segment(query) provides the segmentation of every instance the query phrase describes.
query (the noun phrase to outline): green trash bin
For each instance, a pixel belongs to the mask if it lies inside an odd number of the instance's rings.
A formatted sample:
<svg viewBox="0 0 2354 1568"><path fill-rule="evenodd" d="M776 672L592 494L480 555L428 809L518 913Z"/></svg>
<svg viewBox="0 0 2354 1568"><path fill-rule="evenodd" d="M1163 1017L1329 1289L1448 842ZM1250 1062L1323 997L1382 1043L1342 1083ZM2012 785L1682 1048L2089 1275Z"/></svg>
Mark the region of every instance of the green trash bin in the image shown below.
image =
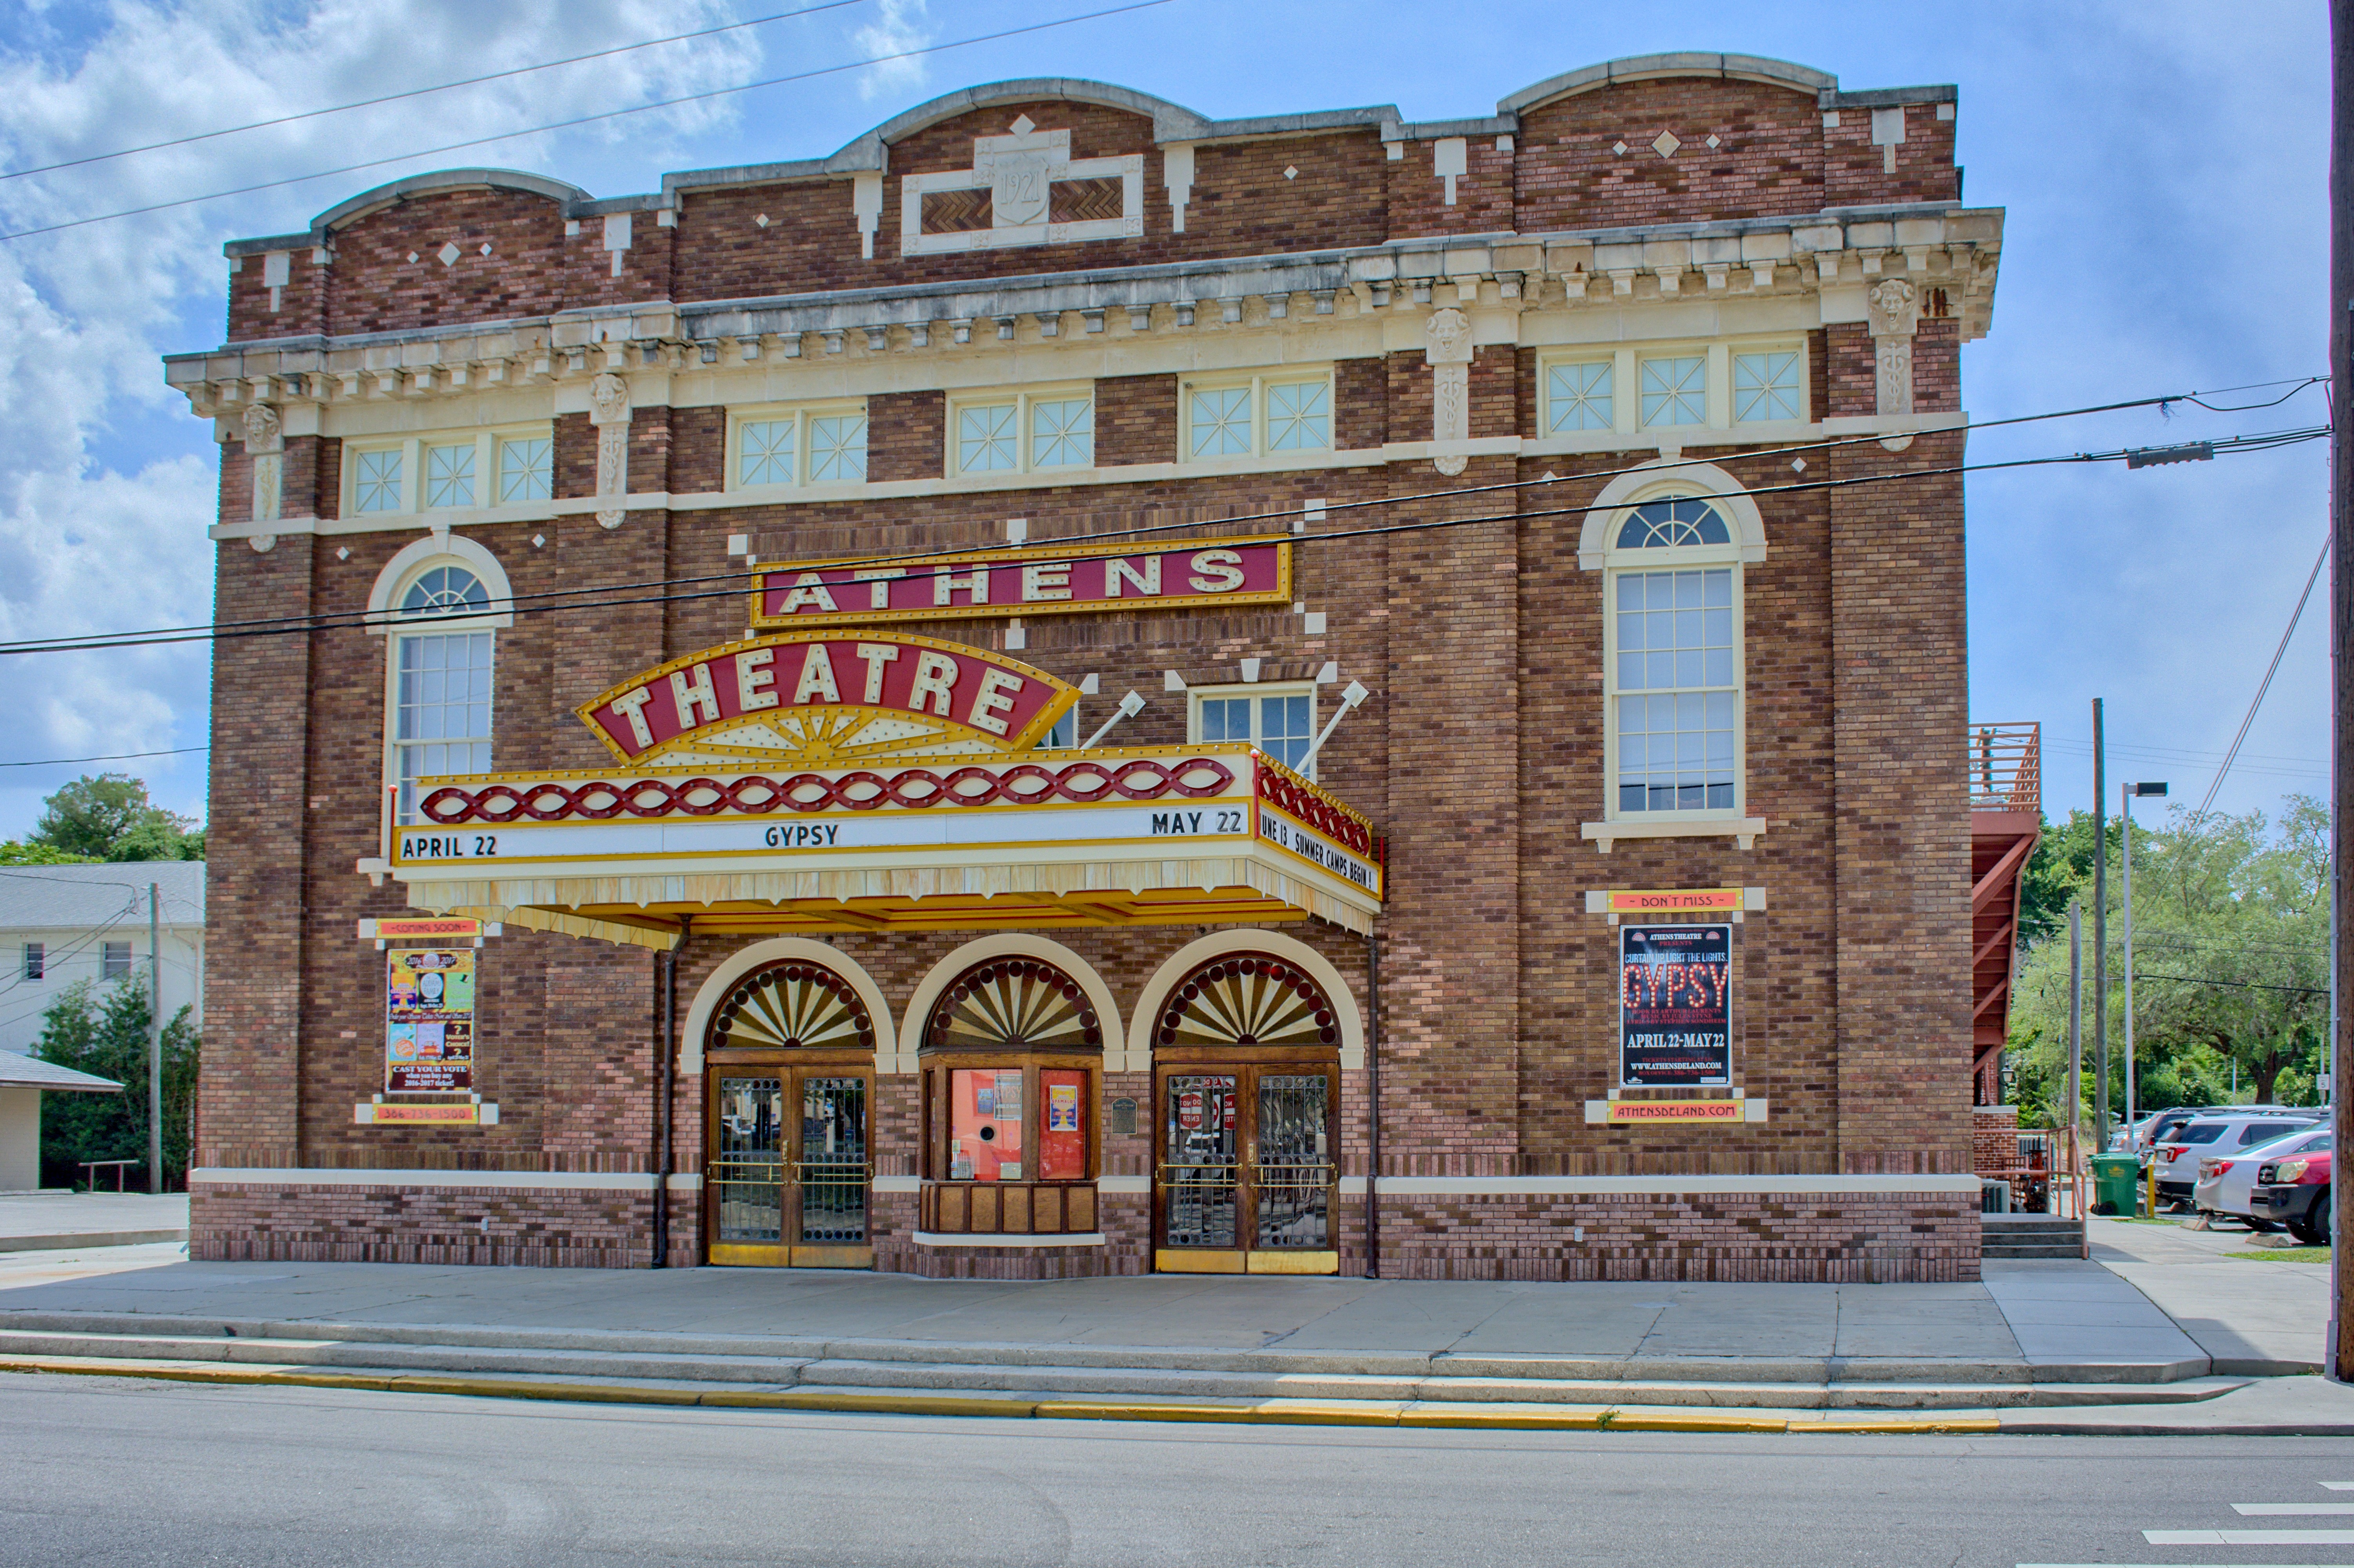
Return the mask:
<svg viewBox="0 0 2354 1568"><path fill-rule="evenodd" d="M2091 1156L2094 1213L2105 1215L2133 1216L2138 1212L2139 1157L2129 1153L2110 1153Z"/></svg>

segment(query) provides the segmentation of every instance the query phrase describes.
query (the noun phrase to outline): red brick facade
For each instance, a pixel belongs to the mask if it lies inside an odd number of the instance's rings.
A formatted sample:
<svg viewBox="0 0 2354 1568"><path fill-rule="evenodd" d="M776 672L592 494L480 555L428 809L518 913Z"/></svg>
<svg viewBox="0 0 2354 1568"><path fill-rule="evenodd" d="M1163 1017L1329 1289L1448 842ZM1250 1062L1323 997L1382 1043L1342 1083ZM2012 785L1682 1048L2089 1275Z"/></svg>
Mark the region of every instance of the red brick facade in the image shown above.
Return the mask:
<svg viewBox="0 0 2354 1568"><path fill-rule="evenodd" d="M463 511L446 525L497 561L517 611L496 633L493 747L500 770L606 770L613 761L572 710L638 672L744 635L743 556L766 562L1004 545L1016 517L1033 544L1133 528L1297 535L1292 605L908 622L889 630L1001 649L1086 689L1083 732L1132 688L1148 699L1120 745L1188 744L1188 687L1314 683L1320 726L1345 682L1371 691L1318 760L1318 781L1387 836L1376 998L1359 936L1310 918L1279 927L1331 965L1378 1057L1381 1169L1369 1169L1372 1074L1343 1063L1330 1245L1343 1273L1492 1278L1937 1280L1977 1275L1969 1100L1966 619L1958 414L1960 344L1983 330L2000 217L1959 208L1950 88L1865 94L1731 58L1577 82L1491 120L1413 127L1386 111L1224 127L1097 88L901 117L868 166L795 165L595 205L551 185L420 182L336 209L314 234L232 246L228 344L171 371L223 433L218 619L334 617L313 631L217 644L207 1036L193 1224L196 1255L619 1266L651 1262L660 960L642 948L508 927L483 948L477 1087L496 1125L452 1128L357 1124L382 1081L383 959L354 927L408 908L405 888L353 869L379 853L388 639L356 620L433 519L344 514L351 449L452 430L535 429L553 440L551 497ZM1761 535L1740 566L1741 822L1647 837L1617 817L1607 763L1605 581L1588 512L1680 459L1721 469ZM1585 896L1608 887L1755 889L1734 937L1734 1086L1766 1113L1729 1126L1616 1128L1618 930ZM1155 1079L1140 1060L1100 1073L1097 1099L1136 1101L1137 1132L1101 1136L1097 1240L1082 1245L956 1244L918 1234L914 1181L926 1178L915 1078L886 1065L873 1082L874 1266L947 1278L1143 1273L1156 1266ZM1141 169L1133 236L928 251L902 233L903 182L973 167L976 143L1026 120L1084 159ZM1031 385L1093 386L1094 464L1084 473L959 474L956 400ZM1328 448L1206 463L1185 445L1189 377L1331 373ZM864 484L735 495L730 409L852 402L865 408ZM1644 410L1652 344L1730 378L1730 353L1796 353L1795 418L1740 430L1739 387L1712 382L1706 419L1668 428ZM1196 927L1058 925L1046 931L1110 991L1115 1036ZM843 927L822 938L882 992L914 1058L916 991L972 933ZM1614 428L1553 427L1549 367L1617 355ZM286 421L279 515L254 522L243 409L264 397ZM628 386L627 496L599 493L595 376ZM756 935L690 933L675 954L678 1018ZM1469 322L1463 430L1442 429L1435 313ZM675 1170L704 1168L705 1079L687 1069L674 1082ZM704 1260L704 1206L688 1179L671 1192L668 1263ZM1085 216L1127 187L1109 176L1056 202ZM1888 335L1909 344L1910 385L1891 387Z"/></svg>

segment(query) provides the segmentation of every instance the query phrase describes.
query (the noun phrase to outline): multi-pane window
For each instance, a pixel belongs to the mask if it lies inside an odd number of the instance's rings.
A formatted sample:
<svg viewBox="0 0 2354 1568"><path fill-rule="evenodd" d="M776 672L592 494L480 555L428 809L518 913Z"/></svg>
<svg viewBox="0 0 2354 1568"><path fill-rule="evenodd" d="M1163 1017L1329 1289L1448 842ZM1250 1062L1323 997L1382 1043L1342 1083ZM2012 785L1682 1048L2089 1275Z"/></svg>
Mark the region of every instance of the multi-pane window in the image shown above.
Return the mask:
<svg viewBox="0 0 2354 1568"><path fill-rule="evenodd" d="M1188 461L1329 450L1334 442L1332 380L1329 375L1294 376L1259 376L1242 381L1185 386L1182 400L1183 421L1182 453Z"/></svg>
<svg viewBox="0 0 2354 1568"><path fill-rule="evenodd" d="M1202 743L1248 742L1280 762L1312 778L1314 770L1306 755L1313 738L1314 698L1311 687L1266 689L1214 689L1195 694L1193 739Z"/></svg>
<svg viewBox="0 0 2354 1568"><path fill-rule="evenodd" d="M23 944L22 956L22 979L28 980L44 980L46 973L46 944L39 942L27 942Z"/></svg>
<svg viewBox="0 0 2354 1568"><path fill-rule="evenodd" d="M101 953L101 980L105 981L116 981L127 980L131 977L133 958L132 942L125 940L103 942Z"/></svg>
<svg viewBox="0 0 2354 1568"><path fill-rule="evenodd" d="M460 511L543 503L553 498L553 439L547 425L539 427L432 434L398 439L355 439L345 442L345 509L347 515Z"/></svg>
<svg viewBox="0 0 2354 1568"><path fill-rule="evenodd" d="M831 411L798 410L765 411L742 417L734 429L734 485L738 488L769 485L848 483L864 482L866 477L868 429L864 410L838 409Z"/></svg>
<svg viewBox="0 0 2354 1568"><path fill-rule="evenodd" d="M431 775L485 772L491 766L491 716L493 632L484 630L400 633L396 639L393 703L393 742L400 821L416 821L417 779ZM403 618L470 617L487 612L490 596L480 579L462 566L437 566L419 576L404 593L398 611Z"/></svg>
<svg viewBox="0 0 2354 1568"><path fill-rule="evenodd" d="M1095 466L1092 393L1024 394L955 403L952 408L949 442L956 472L962 474L1008 473L1055 468L1087 468Z"/></svg>
<svg viewBox="0 0 2354 1568"><path fill-rule="evenodd" d="M498 502L503 504L552 498L552 440L545 438L504 438L498 441Z"/></svg>
<svg viewBox="0 0 2354 1568"><path fill-rule="evenodd" d="M1733 361L1734 418L1738 422L1767 420L1796 420L1802 418L1799 355L1793 350L1734 355Z"/></svg>
<svg viewBox="0 0 2354 1568"><path fill-rule="evenodd" d="M1640 422L1644 427L1701 425L1706 420L1706 359L1702 355L1644 358L1640 363Z"/></svg>
<svg viewBox="0 0 2354 1568"><path fill-rule="evenodd" d="M387 450L361 451L356 456L355 466L355 512L362 514L402 512L404 451L398 448Z"/></svg>
<svg viewBox="0 0 2354 1568"><path fill-rule="evenodd" d="M1608 360L1552 365L1546 374L1546 431L1552 433L1612 429L1614 423L1613 363Z"/></svg>
<svg viewBox="0 0 2354 1568"><path fill-rule="evenodd" d="M474 505L475 444L470 441L462 443L426 445L423 449L424 506L429 509L466 508Z"/></svg>
<svg viewBox="0 0 2354 1568"><path fill-rule="evenodd" d="M1039 400L1031 405L1031 433L1034 467L1093 466L1092 398Z"/></svg>
<svg viewBox="0 0 2354 1568"><path fill-rule="evenodd" d="M1691 811L1729 812L1736 809L1741 662L1735 599L1738 567L1731 558L1732 533L1722 514L1702 500L1659 500L1635 508L1619 526L1613 552L1659 551L1658 570L1639 559L1610 573L1610 667L1608 674L1615 762L1616 810L1620 814Z"/></svg>

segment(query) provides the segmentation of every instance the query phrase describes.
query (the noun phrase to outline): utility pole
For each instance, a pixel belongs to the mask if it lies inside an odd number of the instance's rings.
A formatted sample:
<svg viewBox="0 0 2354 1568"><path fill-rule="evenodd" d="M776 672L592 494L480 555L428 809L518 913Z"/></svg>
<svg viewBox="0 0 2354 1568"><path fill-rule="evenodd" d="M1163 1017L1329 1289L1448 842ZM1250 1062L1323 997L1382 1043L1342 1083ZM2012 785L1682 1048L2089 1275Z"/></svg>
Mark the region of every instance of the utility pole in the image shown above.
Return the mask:
<svg viewBox="0 0 2354 1568"><path fill-rule="evenodd" d="M2079 1162L2078 1133L2082 1120L2082 941L2080 900L2072 896L2068 908L2070 969L2068 1024L2068 1058L2065 1080L2066 1107L2069 1120L2070 1175L2072 1193Z"/></svg>
<svg viewBox="0 0 2354 1568"><path fill-rule="evenodd" d="M2121 785L2122 823L2122 893L2124 980L2125 1124L2131 1128L2137 1122L2137 1088L2135 1051L2133 885L2131 867L2132 801L2137 797L2166 796L2168 787L2166 782L2133 782Z"/></svg>
<svg viewBox="0 0 2354 1568"><path fill-rule="evenodd" d="M2346 641L2354 630L2354 424L2346 406L2354 380L2354 0L2331 0L2332 116L2328 204L2331 243L2328 337L2332 387L2331 454L2333 720L2332 836L2333 909L2347 909L2354 858L2347 830L2354 811L2354 651ZM2332 1200L2331 1308L2325 1361L2334 1381L2354 1382L2354 1275L2345 1265L2348 1205L2354 1197L2354 1173L2348 1170L2354 1141L2347 1124L2348 1106L2354 1103L2354 1050L2349 1052L2338 992L2354 961L2349 938L2354 923L2333 918L2331 1073L2337 1114Z"/></svg>
<svg viewBox="0 0 2354 1568"><path fill-rule="evenodd" d="M2106 1151L2108 1138L2108 1096L2110 1073L2106 1037L2106 1008L2105 784L2103 699L2093 699L2093 732L2095 799L2094 886L2094 1030L2096 1069L2094 1127L2095 1153Z"/></svg>
<svg viewBox="0 0 2354 1568"><path fill-rule="evenodd" d="M161 1014L158 884L150 883L150 1021L148 1051L149 1148L150 1191L154 1195L164 1192L163 1148Z"/></svg>

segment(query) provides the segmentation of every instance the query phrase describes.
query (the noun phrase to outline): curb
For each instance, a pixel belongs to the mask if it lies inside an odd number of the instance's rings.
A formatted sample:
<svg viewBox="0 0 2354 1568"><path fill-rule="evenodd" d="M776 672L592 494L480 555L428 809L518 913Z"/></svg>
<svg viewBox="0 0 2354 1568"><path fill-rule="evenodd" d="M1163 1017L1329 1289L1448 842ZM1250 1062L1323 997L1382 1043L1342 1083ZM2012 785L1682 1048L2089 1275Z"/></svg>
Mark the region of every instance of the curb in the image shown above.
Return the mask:
<svg viewBox="0 0 2354 1568"><path fill-rule="evenodd" d="M186 1243L190 1233L186 1227L125 1231L73 1233L0 1237L0 1254L33 1251L75 1250L172 1242Z"/></svg>
<svg viewBox="0 0 2354 1568"><path fill-rule="evenodd" d="M1831 1421L1711 1412L1688 1414L1600 1408L1551 1410L1448 1410L1384 1402L1267 1401L1235 1404L1190 1404L1159 1401L1003 1397L803 1390L680 1389L606 1383L566 1383L438 1374L325 1372L290 1368L60 1357L0 1357L0 1372L120 1377L217 1385L323 1388L618 1404L1029 1419L1512 1430L1735 1433L1983 1434L2002 1430L1995 1416L1957 1416L1936 1419Z"/></svg>

